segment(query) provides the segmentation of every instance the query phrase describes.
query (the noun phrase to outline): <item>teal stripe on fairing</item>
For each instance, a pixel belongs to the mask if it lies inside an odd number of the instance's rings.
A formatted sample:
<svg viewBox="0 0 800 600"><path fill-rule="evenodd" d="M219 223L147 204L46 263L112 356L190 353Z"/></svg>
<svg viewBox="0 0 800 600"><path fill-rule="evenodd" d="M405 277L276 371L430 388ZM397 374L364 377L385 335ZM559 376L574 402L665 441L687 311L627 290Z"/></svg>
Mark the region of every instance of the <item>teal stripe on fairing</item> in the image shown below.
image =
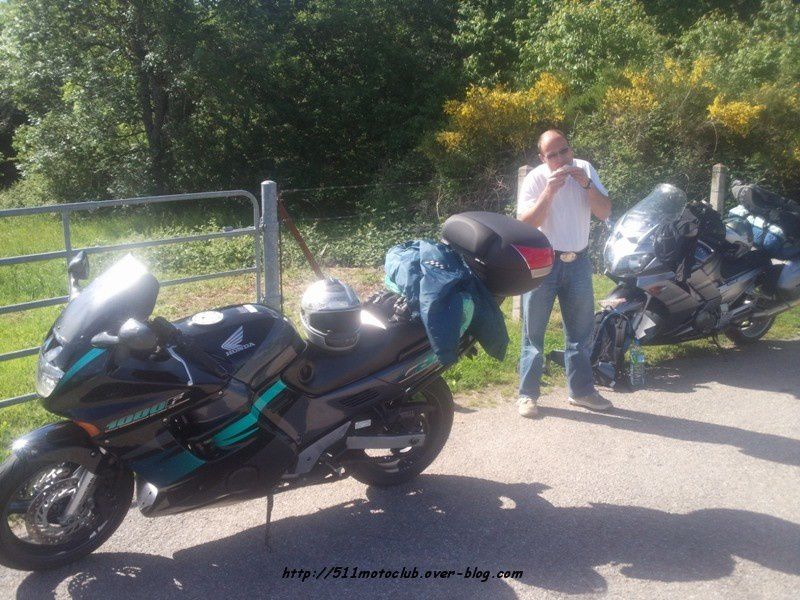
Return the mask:
<svg viewBox="0 0 800 600"><path fill-rule="evenodd" d="M261 395L254 403L254 408L261 412L266 406L271 401L287 387L281 380L279 380Z"/></svg>
<svg viewBox="0 0 800 600"><path fill-rule="evenodd" d="M148 481L159 487L171 484L206 463L187 450L181 449L177 454L164 458L162 454L144 460L134 461L133 469L140 474Z"/></svg>
<svg viewBox="0 0 800 600"><path fill-rule="evenodd" d="M73 365L62 378L60 382L62 384L73 376L87 364L107 351L104 349L94 348L85 354L77 361Z"/></svg>
<svg viewBox="0 0 800 600"><path fill-rule="evenodd" d="M257 425L259 416L266 406L286 388L285 384L279 380L269 388L260 396L256 399L250 412L227 426L215 435L213 439L219 446L223 447L228 446L245 439L257 431Z"/></svg>
<svg viewBox="0 0 800 600"><path fill-rule="evenodd" d="M214 436L213 440L220 446L225 446L233 443L234 438L238 438L241 434L257 424L257 417L253 416L252 413L248 413L236 421L230 424Z"/></svg>
<svg viewBox="0 0 800 600"><path fill-rule="evenodd" d="M227 440L225 445L230 445L243 440L251 436L258 430L258 426L254 425L253 427L245 430L240 434L236 436L232 437Z"/></svg>
<svg viewBox="0 0 800 600"><path fill-rule="evenodd" d="M187 450L181 449L179 453L165 458L159 455L143 460L134 462L134 470L143 475L145 479L158 487L168 485L179 480L206 463ZM221 447L228 446L247 438L259 430L258 419L261 411L287 387L282 381L278 381L261 395L255 402L249 413L227 426L213 437L214 441Z"/></svg>

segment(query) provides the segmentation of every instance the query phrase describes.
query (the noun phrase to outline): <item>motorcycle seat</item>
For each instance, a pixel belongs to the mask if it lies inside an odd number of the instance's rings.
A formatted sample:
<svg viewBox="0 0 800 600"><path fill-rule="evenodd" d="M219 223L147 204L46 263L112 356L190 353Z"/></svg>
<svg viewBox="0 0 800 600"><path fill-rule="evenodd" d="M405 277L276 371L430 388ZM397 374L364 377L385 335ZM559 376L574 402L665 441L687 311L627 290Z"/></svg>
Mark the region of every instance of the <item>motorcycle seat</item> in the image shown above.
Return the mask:
<svg viewBox="0 0 800 600"><path fill-rule="evenodd" d="M324 350L313 345L308 344L300 359L290 366L283 375L284 379L305 393L312 395L320 395L377 372L397 361L401 354L415 346L427 344L427 336L423 323L418 319L402 322L392 322L384 311L376 310L362 310L362 325L359 340L355 347L345 352L337 353Z"/></svg>
<svg viewBox="0 0 800 600"><path fill-rule="evenodd" d="M759 250L753 250L737 258L729 256L724 256L721 265L721 274L724 279L729 279L753 269L766 268L771 265L771 260L765 251Z"/></svg>

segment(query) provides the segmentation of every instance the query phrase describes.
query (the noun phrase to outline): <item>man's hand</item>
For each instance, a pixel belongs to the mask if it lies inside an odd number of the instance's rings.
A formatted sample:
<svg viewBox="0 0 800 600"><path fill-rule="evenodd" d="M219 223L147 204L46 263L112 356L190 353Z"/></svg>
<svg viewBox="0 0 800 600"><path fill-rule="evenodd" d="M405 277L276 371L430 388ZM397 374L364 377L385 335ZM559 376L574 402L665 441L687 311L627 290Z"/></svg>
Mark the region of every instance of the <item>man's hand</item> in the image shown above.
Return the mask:
<svg viewBox="0 0 800 600"><path fill-rule="evenodd" d="M545 192L551 198L557 191L563 187L569 174L569 168L563 167L551 173L548 177Z"/></svg>
<svg viewBox="0 0 800 600"><path fill-rule="evenodd" d="M577 181L578 184L585 188L589 185L589 177L586 172L582 169L578 167L571 166L569 167L565 167L567 174Z"/></svg>

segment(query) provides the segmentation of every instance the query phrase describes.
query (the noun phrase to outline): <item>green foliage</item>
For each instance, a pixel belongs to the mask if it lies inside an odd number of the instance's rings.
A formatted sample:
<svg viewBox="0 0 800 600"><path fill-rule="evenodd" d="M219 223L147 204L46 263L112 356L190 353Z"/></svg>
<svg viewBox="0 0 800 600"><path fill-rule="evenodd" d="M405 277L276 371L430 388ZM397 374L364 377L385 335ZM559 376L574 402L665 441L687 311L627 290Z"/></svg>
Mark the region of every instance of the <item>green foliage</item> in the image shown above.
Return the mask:
<svg viewBox="0 0 800 600"><path fill-rule="evenodd" d="M310 217L355 213L369 219L404 211L438 220L463 207L505 211L513 201L517 166L536 163L535 140L543 129L556 125L570 133L578 154L596 163L619 211L660 181L673 181L696 197L706 194L711 163L725 162L738 177L759 181L789 192L800 188L800 8L790 0L679 1L593 0L457 0L396 2L348 0L197 2L11 0L0 4L0 151L24 176L0 197L0 206L204 189L249 187L269 176L284 188L377 183L370 187L308 192L295 212ZM205 251L236 262L236 254L210 243ZM428 183L403 187L396 184L422 180ZM174 256L175 269L190 259ZM347 260L365 261L367 250ZM542 81L558 82L544 92Z"/></svg>
<svg viewBox="0 0 800 600"><path fill-rule="evenodd" d="M5 189L0 189L0 210L10 208L51 204L54 202L54 194L49 181L40 175L36 174L31 174L28 176L18 180Z"/></svg>
<svg viewBox="0 0 800 600"><path fill-rule="evenodd" d="M653 21L647 15L639 2L628 0L594 0L585 3L572 0L557 4L541 28L521 43L519 75L523 83L529 83L541 72L550 72L562 76L573 90L581 90L591 86L600 74L612 67L645 64L647 60L662 50L664 41Z"/></svg>
<svg viewBox="0 0 800 600"><path fill-rule="evenodd" d="M369 214L362 217L329 221L308 220L297 223L298 228L313 254L321 264L349 267L358 266L382 266L387 249L401 242L412 239L436 239L441 225L437 220L417 219L409 212L401 213L396 212L385 214ZM288 231L284 230L282 234L282 264L287 267L305 265L306 261L299 247Z"/></svg>
<svg viewBox="0 0 800 600"><path fill-rule="evenodd" d="M246 187L269 176L286 187L370 181L374 174L409 153L439 118L442 101L456 92L461 81L453 38L456 2L409 2L317 0L310 2L151 2L144 0L122 3L112 0L89 3L75 1L13 0L0 6L0 96L27 115L27 122L15 132L15 157L24 177L41 176L58 199L70 200L146 194L152 192ZM353 194L342 203L353 206Z"/></svg>
<svg viewBox="0 0 800 600"><path fill-rule="evenodd" d="M750 18L761 6L761 0L647 0L643 5L644 11L658 24L661 31L672 32L678 32L693 25L699 19L713 11L733 15L742 20Z"/></svg>
<svg viewBox="0 0 800 600"><path fill-rule="evenodd" d="M463 164L484 177L468 189L453 183L451 206L470 204L470 192L487 188L506 162L505 180L512 180L515 168L524 162L536 164L535 152L520 152L517 140L527 137L532 143L545 127L559 124L571 136L577 155L593 161L611 194L617 215L644 195L658 182L673 182L697 199L708 194L711 164L726 163L734 177L763 183L793 195L800 187L800 19L800 6L789 0L733 3L732 10L715 10L722 5L714 0L689 6L685 3L645 3L610 0L575 0L533 5L525 19L516 19L520 56L516 74L517 88L494 88L491 102L477 103L471 90L465 99L444 105L450 119L434 139L439 142L439 152L427 152L440 176L456 180L459 176L452 164ZM561 111L558 119L512 118L519 99L535 80L552 73L567 85L568 93L555 104ZM513 206L512 184L504 197ZM516 133L499 135L504 127ZM470 115L470 124L465 124L462 114ZM513 10L506 8L506 17L511 19Z"/></svg>
<svg viewBox="0 0 800 600"><path fill-rule="evenodd" d="M459 4L455 42L464 55L464 69L467 80L474 84L485 86L511 83L514 79L519 59L519 36L523 35L524 25L530 24L527 11L543 3L531 3L524 0L465 0Z"/></svg>

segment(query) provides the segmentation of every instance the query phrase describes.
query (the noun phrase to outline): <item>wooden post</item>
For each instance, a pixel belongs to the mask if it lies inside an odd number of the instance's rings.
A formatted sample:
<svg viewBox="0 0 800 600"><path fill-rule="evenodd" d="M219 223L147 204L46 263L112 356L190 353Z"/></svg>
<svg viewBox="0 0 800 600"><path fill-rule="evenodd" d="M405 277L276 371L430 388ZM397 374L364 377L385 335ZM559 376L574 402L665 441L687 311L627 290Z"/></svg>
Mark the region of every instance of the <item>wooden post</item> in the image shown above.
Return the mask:
<svg viewBox="0 0 800 600"><path fill-rule="evenodd" d="M712 169L712 174L710 198L710 204L719 214L724 214L725 197L727 188L727 170L724 164L715 164Z"/></svg>
<svg viewBox="0 0 800 600"><path fill-rule="evenodd" d="M522 188L522 183L529 172L532 168L527 165L523 165L518 169L517 190L517 206L519 205L519 201ZM522 313L521 296L513 296L512 305L512 320L517 321L521 320Z"/></svg>

